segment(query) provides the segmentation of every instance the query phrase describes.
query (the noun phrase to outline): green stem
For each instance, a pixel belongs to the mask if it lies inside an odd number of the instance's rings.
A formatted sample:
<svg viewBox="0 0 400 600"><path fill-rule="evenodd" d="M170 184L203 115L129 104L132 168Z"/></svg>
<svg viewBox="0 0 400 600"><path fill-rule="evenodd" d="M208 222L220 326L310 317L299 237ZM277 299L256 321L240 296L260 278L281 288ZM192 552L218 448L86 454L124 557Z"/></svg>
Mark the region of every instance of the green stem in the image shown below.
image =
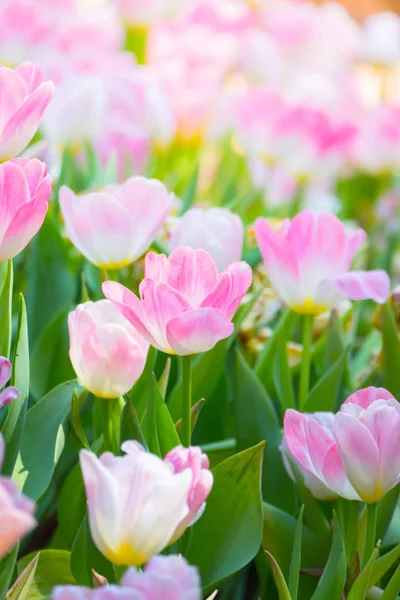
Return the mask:
<svg viewBox="0 0 400 600"><path fill-rule="evenodd" d="M303 346L301 366L299 388L299 409L301 410L305 405L308 397L309 389L311 358L312 333L314 315L305 315L303 321Z"/></svg>
<svg viewBox="0 0 400 600"><path fill-rule="evenodd" d="M370 558L375 547L376 537L377 510L377 503L373 503L371 504L367 504L367 519L366 536L364 549L362 562L364 567Z"/></svg>
<svg viewBox="0 0 400 600"><path fill-rule="evenodd" d="M101 400L102 404L103 433L104 439L104 447L106 451L110 451L114 454L119 454L119 433L118 426L120 415L120 402L118 398L114 399L106 398Z"/></svg>
<svg viewBox="0 0 400 600"><path fill-rule="evenodd" d="M191 418L192 396L192 356L181 356L182 362L182 428L181 441L184 446L189 447L191 443Z"/></svg>

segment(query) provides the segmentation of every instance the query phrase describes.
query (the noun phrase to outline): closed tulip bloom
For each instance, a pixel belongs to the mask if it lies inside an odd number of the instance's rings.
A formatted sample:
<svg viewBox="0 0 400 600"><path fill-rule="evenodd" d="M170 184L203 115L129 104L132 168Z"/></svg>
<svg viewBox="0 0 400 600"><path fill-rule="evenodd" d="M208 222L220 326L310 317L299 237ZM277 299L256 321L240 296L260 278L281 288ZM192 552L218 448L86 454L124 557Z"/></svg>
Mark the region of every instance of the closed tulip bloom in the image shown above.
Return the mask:
<svg viewBox="0 0 400 600"><path fill-rule="evenodd" d="M0 232L0 262L12 258L21 252L40 228L44 220L48 207L48 200L51 190L51 180L47 172L45 164L36 159L29 160L24 158L18 158L0 165L0 207L1 211Z"/></svg>
<svg viewBox="0 0 400 600"><path fill-rule="evenodd" d="M186 469L190 469L192 474L192 481L188 496L189 513L179 525L173 536L171 543L180 537L188 526L192 525L200 518L204 511L206 504L206 500L212 488L213 482L213 476L209 468L210 467L208 457L203 453L199 447L193 447L187 448L180 446L170 451L165 457L164 461L171 464L175 473L180 473Z"/></svg>
<svg viewBox="0 0 400 600"><path fill-rule="evenodd" d="M80 462L87 496L90 530L97 548L112 562L117 565L140 566L166 547L178 525L189 513L187 500L192 481L190 469L174 474L171 467L156 456L144 451L139 444L129 442L122 445L122 449L128 453L121 457L116 457L110 453L105 453L99 458L94 454L85 450L80 452Z"/></svg>
<svg viewBox="0 0 400 600"><path fill-rule="evenodd" d="M43 80L43 74L39 66L27 62L21 64L14 70L2 65L0 67L0 92L2 96L0 119L0 160L7 160L21 153L31 140L38 128L41 118L55 91L54 84Z"/></svg>
<svg viewBox="0 0 400 600"><path fill-rule="evenodd" d="M165 187L161 182L136 175L121 184L107 186L101 191L77 196L68 187L63 186L60 191L60 204L65 222L67 236L81 253L92 263L103 269L119 269L135 261L146 251L167 218L171 205L171 198Z"/></svg>
<svg viewBox="0 0 400 600"><path fill-rule="evenodd" d="M207 210L196 208L187 211L179 221L171 236L168 245L170 251L182 246L186 246L196 249L202 248L211 255L219 271L226 269L232 262L239 261L242 255L244 230L243 224L239 216L224 208L213 207Z"/></svg>
<svg viewBox="0 0 400 600"><path fill-rule="evenodd" d="M335 414L328 413L303 414L295 410L290 409L285 412L284 423L284 437L281 449L283 453L285 465L290 475L293 476L288 458L292 459L304 478L304 482L316 498L326 500L342 497L352 500L360 500L359 496L350 483L345 473L334 436L334 430Z"/></svg>
<svg viewBox="0 0 400 600"><path fill-rule="evenodd" d="M348 398L337 415L335 421L334 432L345 473L362 500L369 503L377 502L382 499L384 495L400 482L400 404L386 389L370 387L359 391Z"/></svg>
<svg viewBox="0 0 400 600"><path fill-rule="evenodd" d="M156 556L150 560L142 572L138 571L134 568L128 569L124 576L120 587L113 585L100 588L96 590L73 586L58 586L53 590L52 600L167 600L201 600L201 582L196 568L189 565L182 556Z"/></svg>
<svg viewBox="0 0 400 600"><path fill-rule="evenodd" d="M151 253L146 256L145 265L145 278L140 285L140 300L129 290L116 282L108 281L103 284L103 291L106 296L153 346L169 354L190 355L211 350L216 343L232 334L234 326L231 320L243 297L251 285L252 275L251 267L244 262L233 263L219 275L212 257L204 250L179 247L168 257Z"/></svg>
<svg viewBox="0 0 400 600"><path fill-rule="evenodd" d="M35 504L29 499L19 492L14 482L9 477L0 477L0 559L16 545L18 541L33 529L37 525L34 516ZM0 465L2 464L4 455L4 440L0 434Z"/></svg>
<svg viewBox="0 0 400 600"><path fill-rule="evenodd" d="M304 210L291 221L285 221L279 231L275 232L264 219L258 219L255 226L257 239L269 278L273 287L282 301L298 313L317 315L334 308L346 297L351 300L371 299L381 304L386 301L390 291L390 281L386 272L380 270L368 271L350 271L354 255L365 240L365 233L361 229L349 234L342 223L333 215L329 213Z"/></svg>
<svg viewBox="0 0 400 600"><path fill-rule="evenodd" d="M101 300L97 302L87 302L78 306L69 316L68 320L70 339L70 358L79 380L82 385L96 396L104 398L116 398L126 393L131 389L142 373L145 365L149 344L108 300Z"/></svg>
<svg viewBox="0 0 400 600"><path fill-rule="evenodd" d="M4 387L11 377L12 370L12 366L9 360L4 357L0 357L0 389ZM0 407L4 406L12 402L18 398L19 394L18 390L13 386L8 386L0 392Z"/></svg>

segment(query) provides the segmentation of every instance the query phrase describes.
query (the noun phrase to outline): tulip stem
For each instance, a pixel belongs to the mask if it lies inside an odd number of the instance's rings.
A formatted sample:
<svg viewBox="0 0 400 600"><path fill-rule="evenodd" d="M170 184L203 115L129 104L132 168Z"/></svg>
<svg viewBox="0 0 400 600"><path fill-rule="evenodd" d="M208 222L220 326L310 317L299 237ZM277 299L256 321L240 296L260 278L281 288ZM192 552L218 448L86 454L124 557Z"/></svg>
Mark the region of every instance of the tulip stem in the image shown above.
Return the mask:
<svg viewBox="0 0 400 600"><path fill-rule="evenodd" d="M308 397L309 389L310 370L311 362L311 349L312 341L313 315L305 315L303 321L303 346L301 366L299 388L299 409L301 410L305 405Z"/></svg>
<svg viewBox="0 0 400 600"><path fill-rule="evenodd" d="M102 401L103 432L104 442L104 447L106 451L110 451L114 454L119 454L119 432L117 426L119 422L120 414L119 399L104 398Z"/></svg>
<svg viewBox="0 0 400 600"><path fill-rule="evenodd" d="M182 445L189 448L191 444L191 419L192 397L192 355L187 356L182 356L182 410L182 418L181 437Z"/></svg>
<svg viewBox="0 0 400 600"><path fill-rule="evenodd" d="M367 519L366 534L365 543L362 561L364 567L367 563L370 558L375 547L376 537L377 511L377 503L367 504Z"/></svg>

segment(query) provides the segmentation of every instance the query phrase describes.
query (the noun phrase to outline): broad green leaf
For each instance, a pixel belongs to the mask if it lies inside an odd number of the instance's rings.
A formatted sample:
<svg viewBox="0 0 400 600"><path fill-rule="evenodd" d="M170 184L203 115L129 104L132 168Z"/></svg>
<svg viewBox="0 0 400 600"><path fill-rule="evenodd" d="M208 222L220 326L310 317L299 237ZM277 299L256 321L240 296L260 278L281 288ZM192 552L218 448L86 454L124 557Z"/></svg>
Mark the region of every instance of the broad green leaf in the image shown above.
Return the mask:
<svg viewBox="0 0 400 600"><path fill-rule="evenodd" d="M262 533L262 502L260 488L261 465L264 443L235 455L217 466L213 469L214 485L208 498L205 513L193 527L192 539L187 555L188 563L198 565L205 593L210 593L223 580L248 564L258 552L260 546Z"/></svg>
<svg viewBox="0 0 400 600"><path fill-rule="evenodd" d="M94 544L90 532L87 515L85 516L76 537L71 551L70 566L72 573L80 585L92 586L92 572L93 568L99 574L105 577L109 583L115 583L115 575L113 566L99 551Z"/></svg>
<svg viewBox="0 0 400 600"><path fill-rule="evenodd" d="M372 585L371 580L371 576L373 572L375 562L379 552L380 544L374 550L369 560L353 584L348 595L346 596L347 600L365 600L366 595L368 591Z"/></svg>
<svg viewBox="0 0 400 600"><path fill-rule="evenodd" d="M147 448L147 446L141 426L135 409L129 397L127 399L121 415L120 436L121 443L127 440L134 440L138 441L141 445Z"/></svg>
<svg viewBox="0 0 400 600"><path fill-rule="evenodd" d="M85 390L80 394L77 393L77 390L74 390L72 400L70 415L70 421L72 430L77 440L82 447L90 450L90 446L87 439L85 431L83 427L80 414L82 406L87 396L87 391Z"/></svg>
<svg viewBox="0 0 400 600"><path fill-rule="evenodd" d="M15 568L19 549L19 543L9 553L0 560L0 598L5 598L7 592L10 586Z"/></svg>
<svg viewBox="0 0 400 600"><path fill-rule="evenodd" d="M294 541L290 568L289 579L289 589L292 600L297 600L298 594L299 577L300 573L301 559L302 528L303 521L304 505L303 505L300 512L297 523Z"/></svg>
<svg viewBox="0 0 400 600"><path fill-rule="evenodd" d="M391 550L382 556L377 559L374 563L370 581L371 586L376 585L400 558L400 545L397 545Z"/></svg>
<svg viewBox="0 0 400 600"><path fill-rule="evenodd" d="M181 442L170 414L167 406L164 401L158 386L157 384L155 390L156 414L156 420L157 434L161 455L164 456L173 448L180 445Z"/></svg>
<svg viewBox="0 0 400 600"><path fill-rule="evenodd" d="M293 387L292 376L290 370L288 359L286 341L280 337L276 343L276 351L274 361L274 372L273 379L281 407L282 414L284 414L285 410L289 408L295 408L295 401Z"/></svg>
<svg viewBox="0 0 400 600"><path fill-rule="evenodd" d="M13 280L13 264L11 259L7 261L0 262L0 329L1 333L0 340L0 356L9 357L11 345L12 325L12 302Z"/></svg>
<svg viewBox="0 0 400 600"><path fill-rule="evenodd" d="M23 439L20 451L14 471L13 476L26 495L37 501L46 490L51 480L56 465L64 447L66 435L69 425L69 415L74 389L82 390L76 381L70 381L59 386L53 390L28 411Z"/></svg>
<svg viewBox="0 0 400 600"><path fill-rule="evenodd" d="M332 545L327 564L319 582L312 600L341 600L346 580L347 565L345 547L343 538L339 522L334 512L334 521Z"/></svg>
<svg viewBox="0 0 400 600"><path fill-rule="evenodd" d="M35 557L31 560L22 572L7 594L6 600L25 600L29 597L31 589L35 575L40 555L38 552Z"/></svg>
<svg viewBox="0 0 400 600"><path fill-rule="evenodd" d="M232 373L233 381L234 424L239 450L252 446L264 440L267 442L264 457L262 486L264 499L291 512L295 509L294 485L287 474L283 464L281 453L279 449L282 439L281 428L273 405L267 393L259 379L246 362L241 354L237 351Z"/></svg>
<svg viewBox="0 0 400 600"><path fill-rule="evenodd" d="M385 591L382 595L380 600L398 600L398 596L400 588L400 564L396 570L386 587Z"/></svg>
<svg viewBox="0 0 400 600"><path fill-rule="evenodd" d="M131 399L138 416L140 422L141 422L146 411L148 401L149 389L150 385L151 385L158 351L150 345L148 353L145 367L142 374L129 393Z"/></svg>
<svg viewBox="0 0 400 600"><path fill-rule="evenodd" d="M304 412L312 413L318 411L325 411L332 412L334 411L340 386L343 371L347 356L347 348L340 357L318 381L311 391L304 407Z"/></svg>
<svg viewBox="0 0 400 600"><path fill-rule="evenodd" d="M75 585L76 582L70 571L70 553L63 550L51 550L45 549L40 552L34 579L29 591L28 600L50 600L53 588L57 585ZM36 552L23 557L18 563L18 568L20 574L32 560Z"/></svg>
<svg viewBox="0 0 400 600"><path fill-rule="evenodd" d="M279 596L279 600L292 600L291 596L284 577L282 572L278 564L272 555L267 551L265 551L270 561L273 575L276 586L278 590Z"/></svg>
<svg viewBox="0 0 400 600"><path fill-rule="evenodd" d="M400 363L400 342L393 312L389 302L385 302L382 306L382 364L383 386L387 389L395 396L400 395L400 379L398 374L398 370Z"/></svg>
<svg viewBox="0 0 400 600"><path fill-rule="evenodd" d="M69 549L71 549L77 534L81 526L84 517L86 513L87 504L81 469L78 463L69 473L60 492L58 500L58 524L64 540Z"/></svg>
<svg viewBox="0 0 400 600"><path fill-rule="evenodd" d="M4 474L11 474L13 470L18 454L20 448L25 422L29 392L29 349L26 311L24 299L20 294L19 306L17 336L13 361L13 370L11 383L19 390L19 398L9 405L7 417L2 429L2 434L5 441L5 456L2 470Z"/></svg>
<svg viewBox="0 0 400 600"><path fill-rule="evenodd" d="M378 505L377 518L377 525L376 529L377 533L377 539L384 539L389 529L393 524L400 523L400 505L399 501L400 485L399 483L397 486L388 492ZM395 514L397 509L397 519ZM400 543L400 539L399 537L398 543Z"/></svg>

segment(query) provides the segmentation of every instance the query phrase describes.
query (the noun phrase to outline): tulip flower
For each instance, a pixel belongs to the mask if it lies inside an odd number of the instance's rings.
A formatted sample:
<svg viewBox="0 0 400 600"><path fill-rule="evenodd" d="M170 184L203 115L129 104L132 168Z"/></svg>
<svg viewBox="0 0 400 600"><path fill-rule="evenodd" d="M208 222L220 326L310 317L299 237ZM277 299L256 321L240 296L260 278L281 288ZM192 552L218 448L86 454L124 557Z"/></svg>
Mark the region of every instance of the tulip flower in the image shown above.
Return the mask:
<svg viewBox="0 0 400 600"><path fill-rule="evenodd" d="M140 300L129 290L117 282L108 281L103 284L103 291L106 296L153 346L167 353L185 356L207 351L213 348L219 340L229 337L234 329L231 320L243 297L251 285L252 275L251 268L244 262L233 263L219 275L212 257L204 250L179 247L168 257L149 252L145 260L145 278L140 285Z"/></svg>
<svg viewBox="0 0 400 600"><path fill-rule="evenodd" d="M334 435L334 428L335 414L328 413L303 414L295 410L290 409L285 412L284 423L284 436L281 448L285 465L290 476L294 479L290 463L292 459L303 476L305 484L316 497L324 500L342 497L352 500L361 500L347 478L341 461Z"/></svg>
<svg viewBox="0 0 400 600"><path fill-rule="evenodd" d="M174 473L179 473L189 468L192 473L192 481L188 497L189 514L185 518L179 525L172 538L171 543L177 539L179 539L187 527L192 525L200 518L204 511L205 507L205 502L212 488L213 482L213 476L209 468L209 461L207 455L203 454L200 448L196 447L185 448L180 446L170 451L165 457L164 461L172 465Z"/></svg>
<svg viewBox="0 0 400 600"><path fill-rule="evenodd" d="M126 393L131 389L142 373L145 366L149 344L107 299L96 302L87 302L78 306L69 316L68 320L70 339L70 358L80 383L97 397L106 398L117 398Z"/></svg>
<svg viewBox="0 0 400 600"><path fill-rule="evenodd" d="M376 65L391 66L396 66L400 60L400 18L396 13L389 11L385 11L377 14L370 15L366 20L364 24L362 56L365 60Z"/></svg>
<svg viewBox="0 0 400 600"><path fill-rule="evenodd" d="M199 208L194 208L186 212L179 220L177 226L173 231L167 247L171 251L181 246L186 246L196 249L202 248L211 255L219 271L226 269L232 262L239 261L242 255L244 230L242 221L239 216L224 208L213 207L207 210L203 210Z"/></svg>
<svg viewBox="0 0 400 600"><path fill-rule="evenodd" d="M192 482L192 474L189 468L175 475L169 465L156 456L144 451L138 443L126 442L121 447L127 454L119 458L108 452L98 457L94 454L85 450L80 452L80 461L88 504L89 523L93 540L99 550L112 562L117 565L140 566L167 546L178 526L189 513L187 501Z"/></svg>
<svg viewBox="0 0 400 600"><path fill-rule="evenodd" d="M67 186L63 186L60 191L60 204L65 222L67 235L80 252L91 262L103 269L119 269L135 261L147 250L166 219L171 205L171 198L163 184L156 180L135 176L118 185L109 185L100 191L77 196Z"/></svg>
<svg viewBox="0 0 400 600"><path fill-rule="evenodd" d="M19 492L14 482L9 477L0 477L0 558L12 549L18 541L33 529L37 525L34 516L35 504L29 499ZM0 434L0 467L2 463L4 455L4 440Z"/></svg>
<svg viewBox="0 0 400 600"><path fill-rule="evenodd" d="M386 389L370 387L359 391L348 398L341 408L335 419L334 433L338 449L347 478L364 502L373 503L378 502L394 487L400 482L400 404Z"/></svg>
<svg viewBox="0 0 400 600"><path fill-rule="evenodd" d="M10 379L11 378L12 366L9 360L4 357L0 357L0 389L3 388ZM9 386L0 392L0 408L12 402L18 398L19 394L18 390L13 386Z"/></svg>
<svg viewBox="0 0 400 600"><path fill-rule="evenodd" d="M105 600L105 598L126 600L130 598L137 600L201 600L201 582L196 568L189 565L182 556L156 556L150 560L142 572L138 571L134 568L128 569L124 576L120 587L115 585L103 587L96 590L74 586L58 586L53 590L52 600Z"/></svg>
<svg viewBox="0 0 400 600"><path fill-rule="evenodd" d="M49 81L43 81L43 74L40 68L36 65L27 62L21 64L14 70L2 65L0 67L0 87L3 98L0 122L0 160L5 161L18 155L28 145L38 128L41 118L53 95L55 90L54 84Z"/></svg>
<svg viewBox="0 0 400 600"><path fill-rule="evenodd" d="M350 271L351 265L354 255L365 239L365 233L361 229L349 234L342 223L332 213L318 213L306 210L301 212L291 221L285 221L279 231L275 232L263 218L256 221L256 236L270 281L281 300L298 313L310 315L317 315L336 307L344 297L354 300L371 299L381 304L387 300L390 290L390 281L386 272L380 270L368 271Z"/></svg>
<svg viewBox="0 0 400 600"><path fill-rule="evenodd" d="M51 179L47 173L45 164L35 159L30 160L23 158L18 158L0 165L0 205L2 212L2 216L0 224L0 262L12 258L21 252L40 228L44 220L48 206L48 200L51 190Z"/></svg>

